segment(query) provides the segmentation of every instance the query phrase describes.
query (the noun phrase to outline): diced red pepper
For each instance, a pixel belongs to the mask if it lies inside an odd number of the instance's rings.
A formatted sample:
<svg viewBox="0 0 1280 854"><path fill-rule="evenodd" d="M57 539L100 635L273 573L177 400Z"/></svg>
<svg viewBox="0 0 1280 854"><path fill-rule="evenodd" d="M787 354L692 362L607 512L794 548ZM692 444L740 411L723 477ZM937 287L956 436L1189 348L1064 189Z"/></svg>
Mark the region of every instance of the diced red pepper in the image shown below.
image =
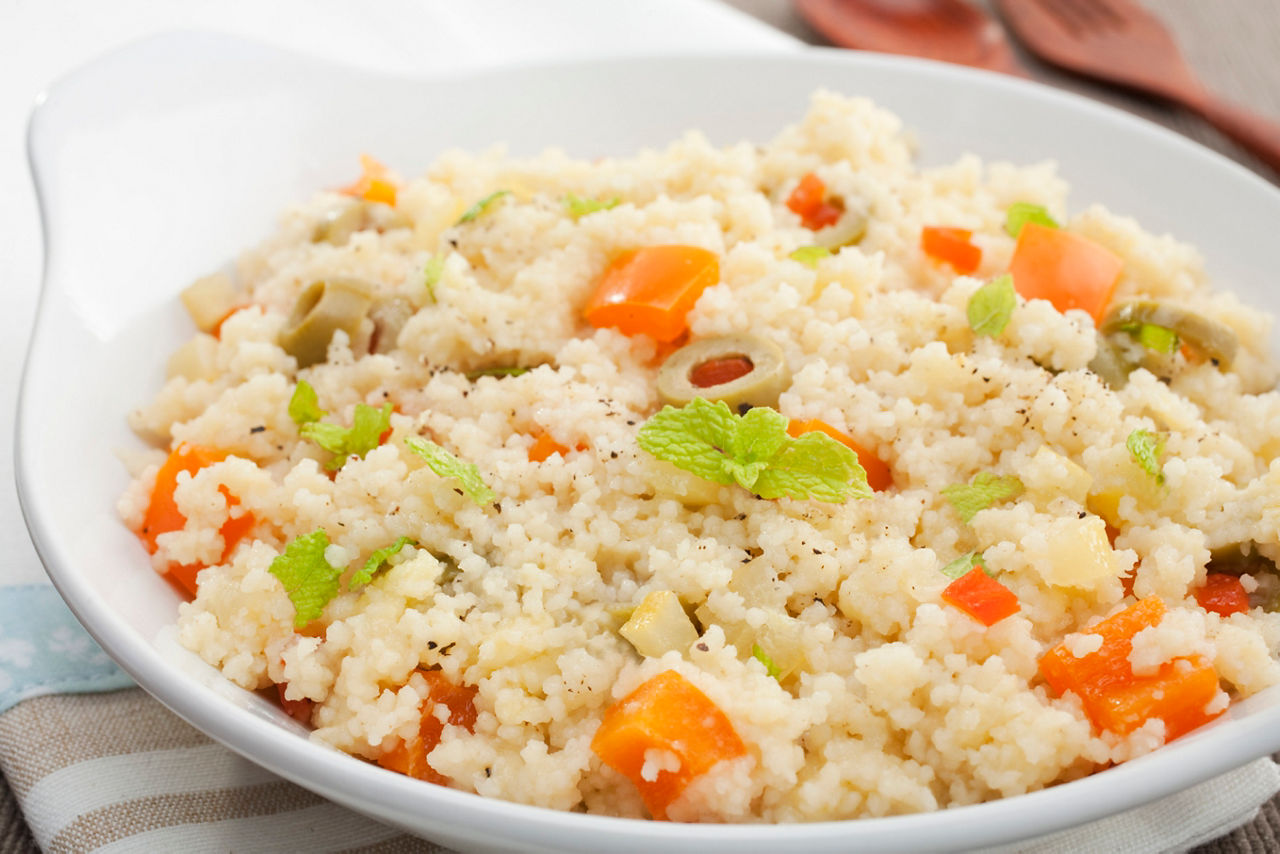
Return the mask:
<svg viewBox="0 0 1280 854"><path fill-rule="evenodd" d="M982 250L971 242L972 230L951 227L925 226L921 234L921 249L932 258L950 264L958 273L965 274L974 272L981 263Z"/></svg>
<svg viewBox="0 0 1280 854"><path fill-rule="evenodd" d="M804 226L815 231L836 223L844 213L843 207L828 200L825 185L814 173L807 173L801 179L786 201L786 206L800 217Z"/></svg>
<svg viewBox="0 0 1280 854"><path fill-rule="evenodd" d="M943 600L965 612L982 624L989 627L1020 610L1016 595L997 580L988 576L981 567L976 567L947 586L942 593Z"/></svg>
<svg viewBox="0 0 1280 854"><path fill-rule="evenodd" d="M1224 573L1209 573L1203 586L1197 589L1194 594L1197 601L1202 608L1226 617L1236 613L1246 613L1250 610L1249 597L1240 579L1236 576Z"/></svg>

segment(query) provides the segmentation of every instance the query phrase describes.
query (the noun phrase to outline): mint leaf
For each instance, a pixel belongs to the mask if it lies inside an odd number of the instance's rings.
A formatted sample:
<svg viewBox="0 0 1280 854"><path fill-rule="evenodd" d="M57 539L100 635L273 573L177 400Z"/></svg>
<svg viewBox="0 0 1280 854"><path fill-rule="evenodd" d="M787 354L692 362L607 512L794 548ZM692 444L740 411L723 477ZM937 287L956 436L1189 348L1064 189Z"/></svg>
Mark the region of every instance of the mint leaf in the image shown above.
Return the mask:
<svg viewBox="0 0 1280 854"><path fill-rule="evenodd" d="M466 372L464 376L471 381L487 376L498 377L519 376L529 372L530 368L524 367L494 367L490 368L480 369Z"/></svg>
<svg viewBox="0 0 1280 854"><path fill-rule="evenodd" d="M965 575L973 569L982 566L982 557L981 553L971 551L951 561L939 569L941 573L951 579L957 579Z"/></svg>
<svg viewBox="0 0 1280 854"><path fill-rule="evenodd" d="M696 398L682 408L667 406L650 418L640 429L637 439L641 448L656 457L671 462L680 468L711 481L727 485L735 482L735 478L725 467L726 454L737 428L736 417L725 403L714 404L702 398Z"/></svg>
<svg viewBox="0 0 1280 854"><path fill-rule="evenodd" d="M407 536L401 536L393 544L374 551L366 561L362 568L350 579L349 586L351 588L368 584L376 573L380 571L388 562L391 558L400 552L404 546L416 542Z"/></svg>
<svg viewBox="0 0 1280 854"><path fill-rule="evenodd" d="M871 492L855 451L817 430L795 438L787 434L788 419L769 407L753 407L743 416L735 415L725 403L696 398L682 408L667 406L648 420L639 432L638 443L645 451L705 479L722 484L738 484L764 498L815 499L839 504L851 497L868 498Z"/></svg>
<svg viewBox="0 0 1280 854"><path fill-rule="evenodd" d="M312 386L304 380L299 380L291 397L288 407L288 414L295 423L300 426L314 422L324 417L327 413L319 407L317 394Z"/></svg>
<svg viewBox="0 0 1280 854"><path fill-rule="evenodd" d="M749 490L753 489L759 476L770 462L791 439L787 433L788 419L769 407L753 407L737 421L736 428L726 449L730 458L729 471L740 485Z"/></svg>
<svg viewBox="0 0 1280 854"><path fill-rule="evenodd" d="M501 198L510 194L510 190L498 190L481 199L468 209L457 221L454 225L460 225L473 221L486 212L489 207L495 202Z"/></svg>
<svg viewBox="0 0 1280 854"><path fill-rule="evenodd" d="M1016 295L1012 277L1007 273L982 285L970 298L967 305L967 316L970 327L979 336L995 337L1001 334L1007 325L1016 306Z"/></svg>
<svg viewBox="0 0 1280 854"><path fill-rule="evenodd" d="M327 422L312 422L303 425L299 432L302 437L313 441L323 449L335 454L344 454L345 438L349 429Z"/></svg>
<svg viewBox="0 0 1280 854"><path fill-rule="evenodd" d="M1163 485L1164 477L1159 457L1163 454L1165 439L1145 429L1137 429L1130 433L1126 440L1126 447L1131 456L1143 471L1155 479L1157 484Z"/></svg>
<svg viewBox="0 0 1280 854"><path fill-rule="evenodd" d="M620 203L620 197L614 196L606 200L586 199L579 197L572 193L564 195L563 201L568 213L575 220L594 212L611 209Z"/></svg>
<svg viewBox="0 0 1280 854"><path fill-rule="evenodd" d="M442 477L450 477L457 480L465 494L477 505L484 505L492 502L496 496L481 478L476 464L464 462L436 443L417 437L408 437L404 440L407 447L426 461L433 472Z"/></svg>
<svg viewBox="0 0 1280 854"><path fill-rule="evenodd" d="M269 572L281 582L295 609L294 627L301 628L321 616L326 605L337 593L343 568L331 566L325 558L325 551L330 543L325 529L318 529L310 534L296 538L287 544L283 553L276 557L269 567Z"/></svg>
<svg viewBox="0 0 1280 854"><path fill-rule="evenodd" d="M813 245L801 247L790 253L789 258L815 270L821 259L831 256L832 253L826 247Z"/></svg>
<svg viewBox="0 0 1280 854"><path fill-rule="evenodd" d="M770 677L777 679L781 673L780 669L768 654L764 650L758 643L753 645L752 650L752 656L762 664Z"/></svg>
<svg viewBox="0 0 1280 854"><path fill-rule="evenodd" d="M423 272L423 283L431 302L435 303L437 299L436 289L444 269L444 258L439 256L432 256L425 264Z"/></svg>
<svg viewBox="0 0 1280 854"><path fill-rule="evenodd" d="M957 484L946 487L942 492L967 525L977 513L999 502L1017 497L1024 491L1023 483L1015 476L998 476L981 471L967 484Z"/></svg>
<svg viewBox="0 0 1280 854"><path fill-rule="evenodd" d="M1060 228L1059 224L1055 221L1044 206L1026 202L1016 202L1008 208L1006 215L1005 229L1007 233L1016 238L1020 235L1023 226L1028 222L1033 222L1051 228Z"/></svg>
<svg viewBox="0 0 1280 854"><path fill-rule="evenodd" d="M393 410L392 403L385 403L378 409L363 403L358 403L354 410L352 427L346 428L328 422L312 421L302 425L299 432L302 437L313 441L323 449L336 455L325 465L328 470L339 470L352 455L361 457L380 444L382 435L389 429L390 416Z"/></svg>

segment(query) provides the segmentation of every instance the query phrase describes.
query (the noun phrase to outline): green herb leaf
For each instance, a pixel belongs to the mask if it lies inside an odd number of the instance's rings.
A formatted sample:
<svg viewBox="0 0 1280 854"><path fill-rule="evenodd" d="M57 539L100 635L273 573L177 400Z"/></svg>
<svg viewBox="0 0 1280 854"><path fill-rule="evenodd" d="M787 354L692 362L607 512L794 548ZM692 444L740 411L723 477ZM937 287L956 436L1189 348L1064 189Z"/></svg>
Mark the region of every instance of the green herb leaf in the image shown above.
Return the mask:
<svg viewBox="0 0 1280 854"><path fill-rule="evenodd" d="M442 275L444 267L444 258L440 256L432 256L425 264L423 272L423 283L431 302L435 303L437 299L436 289Z"/></svg>
<svg viewBox="0 0 1280 854"><path fill-rule="evenodd" d="M406 437L405 445L425 460L434 473L442 477L456 478L467 497L478 505L484 505L492 502L496 496L481 478L476 464L464 462L436 443L417 437Z"/></svg>
<svg viewBox="0 0 1280 854"><path fill-rule="evenodd" d="M1166 327L1149 323L1126 324L1122 329L1130 334L1144 347L1155 352L1166 354L1173 354L1178 348L1180 339L1176 331Z"/></svg>
<svg viewBox="0 0 1280 854"><path fill-rule="evenodd" d="M957 579L965 575L973 569L982 566L982 553L971 551L951 561L939 569L941 573L951 579Z"/></svg>
<svg viewBox="0 0 1280 854"><path fill-rule="evenodd" d="M1024 491L1023 483L1015 476L998 476L981 471L967 484L954 484L943 489L942 493L952 505L967 525L977 513L999 502L1014 498Z"/></svg>
<svg viewBox="0 0 1280 854"><path fill-rule="evenodd" d="M381 436L387 431L393 407L391 403L385 403L378 409L363 403L358 403L354 410L352 427L346 428L327 422L314 421L304 424L300 430L300 435L313 441L322 448L336 455L326 466L330 471L340 469L352 455L361 457L380 444Z"/></svg>
<svg viewBox="0 0 1280 854"><path fill-rule="evenodd" d="M587 199L579 197L572 193L567 193L563 200L568 213L575 220L594 212L611 209L619 204L621 200L617 195L605 200Z"/></svg>
<svg viewBox="0 0 1280 854"><path fill-rule="evenodd" d="M833 254L826 247L814 245L801 247L792 252L788 257L812 269L816 269L821 259L831 256Z"/></svg>
<svg viewBox="0 0 1280 854"><path fill-rule="evenodd" d="M326 605L338 592L342 568L330 565L325 558L325 551L330 543L325 529L318 529L310 534L296 538L286 545L284 552L273 560L268 571L281 582L295 608L294 627L301 628L321 616Z"/></svg>
<svg viewBox="0 0 1280 854"><path fill-rule="evenodd" d="M1164 477L1159 457L1163 454L1165 439L1146 429L1137 429L1130 433L1126 440L1126 447L1132 457L1142 470L1155 479L1157 484L1163 485Z"/></svg>
<svg viewBox="0 0 1280 854"><path fill-rule="evenodd" d="M856 453L841 443L815 430L795 439L787 434L788 419L769 407L754 407L742 416L735 415L725 403L696 398L681 409L668 406L650 418L639 431L638 442L643 450L705 479L722 484L738 484L763 498L815 499L839 504L851 497L866 498L872 495Z"/></svg>
<svg viewBox="0 0 1280 854"><path fill-rule="evenodd" d="M352 588L370 583L374 575L382 569L392 557L399 553L406 544L416 544L414 540L406 536L401 536L393 544L374 551L367 560L362 568L350 579L349 586Z"/></svg>
<svg viewBox="0 0 1280 854"><path fill-rule="evenodd" d="M702 478L726 485L734 483L734 477L725 469L726 451L737 429L737 419L725 403L715 404L701 398L696 398L682 408L667 406L651 417L638 432L638 443L641 448L654 456L667 461Z"/></svg>
<svg viewBox="0 0 1280 854"><path fill-rule="evenodd" d="M1051 228L1059 228L1060 226L1052 217L1044 206L1026 202L1016 202L1007 209L1005 228L1006 232L1015 238L1019 236L1024 225L1028 222L1033 222Z"/></svg>
<svg viewBox="0 0 1280 854"><path fill-rule="evenodd" d="M345 440L349 428L327 422L311 422L301 426L300 435L304 438L313 441L323 449L335 454L344 454Z"/></svg>
<svg viewBox="0 0 1280 854"><path fill-rule="evenodd" d="M1012 277L1007 273L982 285L970 298L967 305L967 316L970 327L978 336L998 337L1006 327L1017 304L1016 294Z"/></svg>
<svg viewBox="0 0 1280 854"><path fill-rule="evenodd" d="M469 380L474 381L484 376L499 377L504 377L519 376L529 372L530 368L524 367L494 367L465 372L464 376Z"/></svg>
<svg viewBox="0 0 1280 854"><path fill-rule="evenodd" d="M753 645L752 650L752 656L762 664L770 677L777 679L781 673L780 669L768 654L764 650L758 643Z"/></svg>
<svg viewBox="0 0 1280 854"><path fill-rule="evenodd" d="M510 190L498 190L481 199L462 214L454 225L460 225L473 221L486 212L489 207L496 201L501 198L510 194Z"/></svg>
<svg viewBox="0 0 1280 854"><path fill-rule="evenodd" d="M319 407L317 394L312 386L304 380L299 380L288 405L288 414L295 423L300 426L315 422L324 417L327 413Z"/></svg>

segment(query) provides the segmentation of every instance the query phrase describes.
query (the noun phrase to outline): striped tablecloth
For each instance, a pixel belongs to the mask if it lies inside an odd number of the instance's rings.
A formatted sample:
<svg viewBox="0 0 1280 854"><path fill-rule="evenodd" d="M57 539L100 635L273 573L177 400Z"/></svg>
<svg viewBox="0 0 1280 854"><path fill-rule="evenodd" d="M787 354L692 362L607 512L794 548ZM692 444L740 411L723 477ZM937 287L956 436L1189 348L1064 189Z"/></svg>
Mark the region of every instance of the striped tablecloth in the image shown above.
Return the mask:
<svg viewBox="0 0 1280 854"><path fill-rule="evenodd" d="M433 851L435 847L328 804L319 797L279 779L209 741L134 687L108 693L35 697L0 712L0 844L0 854L26 854L39 848L15 796L16 791L33 825L48 829L42 836L46 851L165 851L180 847L192 851L282 851L347 849L372 852ZM1273 0L1146 0L1174 29L1193 66L1211 87L1276 118L1280 118L1280 4ZM1215 819L1230 827L1235 817L1232 806L1280 786L1273 768L1254 767L1192 791L1149 814L1154 827L1175 824L1194 814L1203 833L1212 836ZM1028 59L1027 64L1035 78L1106 101L1171 127L1277 181L1278 177L1196 118L1174 108L1075 79ZM1197 854L1280 851L1280 798L1267 803L1253 822L1196 849ZM729 0L729 4L804 41L819 44L823 41L797 17L786 0ZM53 643L83 643L84 637L51 623ZM0 661L20 661L26 650L5 643L0 630ZM23 35L0 25L0 57ZM1081 839L1064 838L1054 844L1062 850L1079 849ZM53 674L71 689L85 674ZM0 13L17 10L21 0L0 0ZM191 824L202 824L202 834L192 835Z"/></svg>

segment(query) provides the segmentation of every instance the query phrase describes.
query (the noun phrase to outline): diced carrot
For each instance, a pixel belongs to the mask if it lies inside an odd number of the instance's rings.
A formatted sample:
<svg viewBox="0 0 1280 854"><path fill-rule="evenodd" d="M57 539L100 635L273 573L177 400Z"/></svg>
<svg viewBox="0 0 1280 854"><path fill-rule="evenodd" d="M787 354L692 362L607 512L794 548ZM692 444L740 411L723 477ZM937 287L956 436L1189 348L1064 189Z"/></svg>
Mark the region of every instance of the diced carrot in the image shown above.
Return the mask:
<svg viewBox="0 0 1280 854"><path fill-rule="evenodd" d="M947 586L941 594L943 600L965 612L979 622L988 627L1017 612L1020 608L1016 595L997 580L991 577L980 567L976 567Z"/></svg>
<svg viewBox="0 0 1280 854"><path fill-rule="evenodd" d="M570 449L554 440L549 433L543 431L538 433L528 452L528 459L532 462L539 463L543 462L553 454L559 454L563 457L567 457Z"/></svg>
<svg viewBox="0 0 1280 854"><path fill-rule="evenodd" d="M1061 312L1074 308L1083 309L1092 315L1096 324L1100 322L1113 295L1123 268L1123 261L1108 249L1083 236L1029 221L1022 227L1009 268L1017 292L1026 299L1047 299Z"/></svg>
<svg viewBox="0 0 1280 854"><path fill-rule="evenodd" d="M1154 674L1135 676L1129 661L1133 638L1138 632L1158 624L1167 612L1161 599L1152 597L1142 600L1083 632L1101 636L1102 644L1098 650L1076 658L1065 642L1050 649L1040 660L1039 668L1047 683L1058 695L1070 690L1080 698L1086 714L1096 728L1126 735L1152 718L1159 718L1165 722L1167 741L1175 738L1216 717L1204 710L1218 693L1218 677L1211 665L1200 657L1180 658L1164 663Z"/></svg>
<svg viewBox="0 0 1280 854"><path fill-rule="evenodd" d="M434 709L439 704L443 704L449 709L448 724L473 731L477 716L474 700L478 691L476 687L455 685L437 670L419 670L428 684L428 697L422 705L421 720L418 733L407 741L402 741L377 759L379 765L405 775L440 785L447 785L450 780L430 766L427 757L439 744L443 734L444 723L436 716Z"/></svg>
<svg viewBox="0 0 1280 854"><path fill-rule="evenodd" d="M158 472L139 535L149 552L154 554L157 549L157 537L161 534L180 530L186 525L186 518L177 507L174 497L179 472L184 472L193 475L202 468L225 459L226 453L218 449L191 445L179 445L169 456ZM253 527L256 518L250 513L244 513L237 516L229 516L220 529L224 542L224 549L220 560L225 561L235 547ZM196 575L206 566L202 564L176 564L170 563L169 575L194 596L197 588ZM223 484L219 488L229 508L238 505L239 501Z"/></svg>
<svg viewBox="0 0 1280 854"><path fill-rule="evenodd" d="M868 485L874 490L882 491L892 486L892 477L889 466L851 437L819 419L798 420L791 419L787 429L789 435L797 437L807 432L820 431L842 443L851 449L857 454L859 461L866 473Z"/></svg>
<svg viewBox="0 0 1280 854"><path fill-rule="evenodd" d="M339 192L374 202L379 202L394 207L397 201L397 186L386 178L387 170L383 164L368 154L362 154L360 158L362 169L362 176L351 184L339 189Z"/></svg>
<svg viewBox="0 0 1280 854"><path fill-rule="evenodd" d="M950 264L958 273L967 274L976 270L981 262L982 250L971 242L972 231L955 227L925 226L921 233L921 249L932 258Z"/></svg>
<svg viewBox="0 0 1280 854"><path fill-rule="evenodd" d="M1240 579L1236 576L1225 573L1209 573L1203 586L1197 589L1194 594L1197 601L1204 610L1213 612L1225 617L1235 613L1244 613L1250 610L1249 597Z"/></svg>
<svg viewBox="0 0 1280 854"><path fill-rule="evenodd" d="M277 683L279 701L283 709L288 715L304 725L310 725L312 713L316 702L308 698L297 700L290 700L285 696L288 682Z"/></svg>
<svg viewBox="0 0 1280 854"><path fill-rule="evenodd" d="M1096 694L1085 706L1098 728L1124 735L1153 718L1165 721L1165 740L1170 741L1210 721L1218 715L1206 713L1205 708L1219 692L1219 678L1211 664L1199 655L1165 663L1153 675L1137 678L1130 682L1110 686L1104 693Z"/></svg>
<svg viewBox="0 0 1280 854"><path fill-rule="evenodd" d="M800 217L804 226L814 231L835 224L844 213L843 207L828 200L825 185L814 173L807 173L800 180L786 201L786 206Z"/></svg>
<svg viewBox="0 0 1280 854"><path fill-rule="evenodd" d="M714 253L698 247L678 245L656 245L623 252L606 268L584 311L586 321L597 328L614 327L626 335L646 334L660 342L673 341L686 331L688 314L705 288L719 280L719 261Z"/></svg>
<svg viewBox="0 0 1280 854"><path fill-rule="evenodd" d="M746 754L746 748L724 712L695 686L677 672L670 669L651 678L607 710L591 744L592 750L608 765L630 779L636 786L646 806L655 819L665 819L668 807L692 781L722 761L735 759ZM646 752L651 750L673 754L681 766L676 770L660 770L655 774L645 774Z"/></svg>

